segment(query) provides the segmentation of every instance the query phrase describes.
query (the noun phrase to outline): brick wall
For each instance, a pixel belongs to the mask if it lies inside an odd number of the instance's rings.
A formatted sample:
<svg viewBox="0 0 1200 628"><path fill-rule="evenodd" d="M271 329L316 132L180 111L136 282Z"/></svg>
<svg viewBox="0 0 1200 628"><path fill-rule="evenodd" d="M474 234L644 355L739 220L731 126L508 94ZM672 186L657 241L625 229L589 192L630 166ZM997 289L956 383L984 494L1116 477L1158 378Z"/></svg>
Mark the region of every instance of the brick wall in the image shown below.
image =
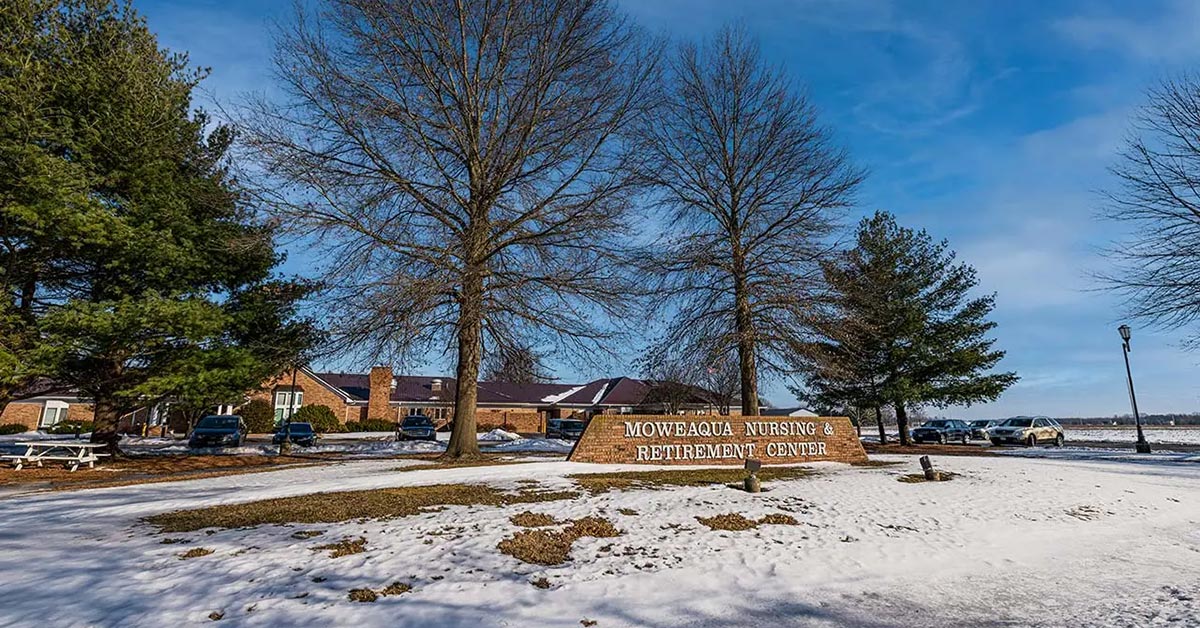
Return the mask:
<svg viewBox="0 0 1200 628"><path fill-rule="evenodd" d="M392 368L385 366L376 366L371 369L369 376L369 383L368 418L395 419L396 411L390 407L390 398L394 380Z"/></svg>
<svg viewBox="0 0 1200 628"><path fill-rule="evenodd" d="M745 458L756 458L765 465L794 464L819 461L858 462L868 459L853 427L848 418L630 415L596 415L592 420L570 455L569 460L579 462L612 463L742 465ZM642 426L644 436L627 435L626 422ZM665 435L645 425L650 423L668 430Z"/></svg>
<svg viewBox="0 0 1200 628"><path fill-rule="evenodd" d="M39 402L31 403L13 402L6 406L0 418L0 424L10 424L14 423L24 425L31 430L37 428L43 409L43 404Z"/></svg>
<svg viewBox="0 0 1200 628"><path fill-rule="evenodd" d="M535 433L544 431L544 423L541 414L535 411L526 409L519 410L497 409L490 409L479 408L476 412L476 424L481 427L489 425L500 426L509 431L521 433Z"/></svg>
<svg viewBox="0 0 1200 628"><path fill-rule="evenodd" d="M360 420L363 406L348 404L340 394L336 393L309 376L303 371L299 371L296 375L296 388L303 392L303 405L325 405L332 409L342 422ZM292 374L290 371L264 383L261 389L248 395L248 400L259 399L274 407L274 393L277 388L290 389L292 385Z"/></svg>

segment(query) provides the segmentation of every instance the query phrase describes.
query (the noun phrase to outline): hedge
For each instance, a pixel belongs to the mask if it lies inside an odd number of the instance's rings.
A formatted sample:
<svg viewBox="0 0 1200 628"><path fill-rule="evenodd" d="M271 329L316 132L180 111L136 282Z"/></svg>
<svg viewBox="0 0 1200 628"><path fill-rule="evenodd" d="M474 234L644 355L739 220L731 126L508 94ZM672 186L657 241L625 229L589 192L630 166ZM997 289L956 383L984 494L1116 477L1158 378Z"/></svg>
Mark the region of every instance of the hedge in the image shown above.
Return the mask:
<svg viewBox="0 0 1200 628"><path fill-rule="evenodd" d="M77 432L84 433L92 432L93 426L93 421L70 421L66 422L61 422L45 430L49 434L73 434Z"/></svg>
<svg viewBox="0 0 1200 628"><path fill-rule="evenodd" d="M9 424L0 424L0 435L7 435L23 433L29 430L25 425L17 423L11 423Z"/></svg>
<svg viewBox="0 0 1200 628"><path fill-rule="evenodd" d="M274 409L269 403L263 400L256 399L247 403L240 408L239 413L246 425L249 432L255 434L270 433L274 431L275 425Z"/></svg>
<svg viewBox="0 0 1200 628"><path fill-rule="evenodd" d="M345 430L348 432L391 432L396 430L397 424L393 421L376 418L371 418L361 421L350 421L345 424Z"/></svg>
<svg viewBox="0 0 1200 628"><path fill-rule="evenodd" d="M345 431L345 427L341 424L333 410L327 406L314 404L300 407L291 418L291 422L306 422L311 424L316 433L335 433Z"/></svg>

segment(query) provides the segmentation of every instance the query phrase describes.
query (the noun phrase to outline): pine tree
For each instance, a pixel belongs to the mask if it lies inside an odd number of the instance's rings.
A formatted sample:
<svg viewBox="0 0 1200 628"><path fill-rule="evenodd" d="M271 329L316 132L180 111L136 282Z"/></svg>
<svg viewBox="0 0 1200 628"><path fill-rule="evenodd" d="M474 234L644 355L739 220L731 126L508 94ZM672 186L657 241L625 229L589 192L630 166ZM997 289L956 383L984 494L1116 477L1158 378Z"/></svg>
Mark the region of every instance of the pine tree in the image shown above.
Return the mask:
<svg viewBox="0 0 1200 628"><path fill-rule="evenodd" d="M824 404L851 404L875 409L877 418L884 404L894 406L902 444L908 444L907 410L926 405L941 407L991 401L1019 379L1013 372L989 373L1004 355L987 335L996 325L987 319L994 306L995 294L971 298L970 293L978 284L974 268L958 262L945 241L935 243L926 232L900 227L889 213L879 212L859 224L855 247L824 267L824 275L833 293L831 312L824 326L827 340L811 344L803 354L805 392Z"/></svg>
<svg viewBox="0 0 1200 628"><path fill-rule="evenodd" d="M229 126L215 125L201 112L190 113L192 92L206 72L191 68L186 56L162 50L145 23L126 3L77 0L17 0L0 7L3 39L0 43L0 155L6 174L0 186L0 223L4 226L0 251L0 285L4 290L1 336L20 336L24 375L9 373L7 380L40 375L73 387L93 400L95 416L93 440L115 447L118 418L136 408L172 396L229 394L246 390L290 362L315 339L304 321L293 321L295 304L308 287L270 278L278 260L270 229L257 223L228 172L226 155L234 136Z"/></svg>

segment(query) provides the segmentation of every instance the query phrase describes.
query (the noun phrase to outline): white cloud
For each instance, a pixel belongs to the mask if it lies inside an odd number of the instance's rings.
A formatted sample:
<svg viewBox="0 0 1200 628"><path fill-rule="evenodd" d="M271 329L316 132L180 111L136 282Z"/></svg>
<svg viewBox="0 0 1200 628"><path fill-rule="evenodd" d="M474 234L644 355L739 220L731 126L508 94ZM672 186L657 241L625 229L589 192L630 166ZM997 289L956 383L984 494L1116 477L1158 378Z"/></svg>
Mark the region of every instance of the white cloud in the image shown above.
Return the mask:
<svg viewBox="0 0 1200 628"><path fill-rule="evenodd" d="M1184 61L1200 58L1200 3L1193 0L1173 0L1162 5L1162 10L1157 12L1150 10L1149 3L1132 3L1126 6L1132 15L1081 15L1065 18L1054 23L1054 30L1073 43L1090 49L1113 49L1143 60L1162 61Z"/></svg>

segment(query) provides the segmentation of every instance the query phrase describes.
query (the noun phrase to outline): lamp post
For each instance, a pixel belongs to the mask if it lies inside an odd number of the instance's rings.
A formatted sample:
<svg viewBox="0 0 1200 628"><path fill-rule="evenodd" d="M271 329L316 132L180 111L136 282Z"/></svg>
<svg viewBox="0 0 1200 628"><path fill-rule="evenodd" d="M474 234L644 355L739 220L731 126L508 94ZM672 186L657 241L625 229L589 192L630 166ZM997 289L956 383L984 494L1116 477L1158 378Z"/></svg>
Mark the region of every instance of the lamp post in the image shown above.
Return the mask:
<svg viewBox="0 0 1200 628"><path fill-rule="evenodd" d="M1130 351L1131 328L1127 325L1121 325L1118 329L1120 335L1123 341L1123 352L1127 374L1128 389L1135 421L1137 432L1137 438L1136 449L1137 453L1151 453L1150 447L1145 438L1136 402L1136 397L1133 383L1128 355Z"/></svg>

